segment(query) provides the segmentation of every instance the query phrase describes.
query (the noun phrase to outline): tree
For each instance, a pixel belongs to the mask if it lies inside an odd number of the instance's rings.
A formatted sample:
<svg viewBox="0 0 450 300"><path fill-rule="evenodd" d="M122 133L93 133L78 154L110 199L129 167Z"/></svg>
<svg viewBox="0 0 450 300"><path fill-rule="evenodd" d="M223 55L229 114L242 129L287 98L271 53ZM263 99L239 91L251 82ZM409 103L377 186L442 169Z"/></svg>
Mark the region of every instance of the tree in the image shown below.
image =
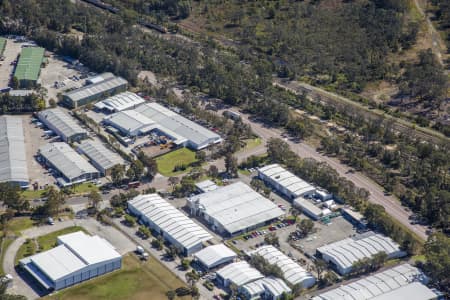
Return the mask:
<svg viewBox="0 0 450 300"><path fill-rule="evenodd" d="M96 210L98 210L98 206L102 200L101 194L96 191L91 191L89 195L88 194L88 199L90 206L94 208Z"/></svg>
<svg viewBox="0 0 450 300"><path fill-rule="evenodd" d="M60 208L65 202L65 197L66 197L63 191L57 191L52 185L49 190L47 192L47 201L44 205L45 211L48 216L55 216L59 213L60 209Z"/></svg>
<svg viewBox="0 0 450 300"><path fill-rule="evenodd" d="M24 295L19 295L7 294L7 292L8 284L5 282L0 282L0 300L27 300L27 297L23 296Z"/></svg>
<svg viewBox="0 0 450 300"><path fill-rule="evenodd" d="M450 293L450 278L449 274L450 266L450 238L444 234L439 232L430 235L424 247L424 253L426 258L426 262L424 268L427 274L429 274L432 280L443 292Z"/></svg>
<svg viewBox="0 0 450 300"><path fill-rule="evenodd" d="M147 169L147 174L145 175L151 179L155 176L158 171L156 160L148 156L146 156L144 152L140 151L137 156L138 158Z"/></svg>
<svg viewBox="0 0 450 300"><path fill-rule="evenodd" d="M118 186L122 181L124 177L125 173L125 169L123 165L117 164L119 165L115 165L111 170L111 178L114 184L114 185Z"/></svg>
<svg viewBox="0 0 450 300"><path fill-rule="evenodd" d="M298 216L301 212L299 208L292 206L289 210L290 214L294 217L294 222L297 222L297 218Z"/></svg>
<svg viewBox="0 0 450 300"><path fill-rule="evenodd" d="M125 215L125 216L124 220L126 225L130 227L134 227L136 223L136 219L133 217L129 215Z"/></svg>
<svg viewBox="0 0 450 300"><path fill-rule="evenodd" d="M186 259L182 259L181 262L181 266L182 270L186 271L187 270L189 269L191 261L190 263L190 260Z"/></svg>
<svg viewBox="0 0 450 300"><path fill-rule="evenodd" d="M28 210L30 206L28 201L22 197L20 193L21 191L19 186L14 184L6 183L0 183L0 200L7 208L11 209L20 213Z"/></svg>
<svg viewBox="0 0 450 300"><path fill-rule="evenodd" d="M170 290L166 292L166 297L167 295L168 300L174 300L176 296L176 292L172 290Z"/></svg>
<svg viewBox="0 0 450 300"><path fill-rule="evenodd" d="M141 177L144 171L144 166L142 162L138 160L134 160L131 164L130 168L133 170L134 174L133 180L139 180Z"/></svg>
<svg viewBox="0 0 450 300"><path fill-rule="evenodd" d="M168 181L169 183L172 187L172 191L174 190L176 185L180 182L180 179L177 177L171 176L173 177L169 177Z"/></svg>
<svg viewBox="0 0 450 300"><path fill-rule="evenodd" d="M302 237L306 237L307 235L313 231L314 227L314 223L312 220L308 219L303 219L297 224L297 228Z"/></svg>
<svg viewBox="0 0 450 300"><path fill-rule="evenodd" d="M195 154L195 157L198 161L203 162L207 161L206 160L206 155L205 151L199 150L201 151L197 151Z"/></svg>
<svg viewBox="0 0 450 300"><path fill-rule="evenodd" d="M208 175L213 178L217 178L219 175L219 171L217 167L218 166L212 165L211 165L208 170Z"/></svg>
<svg viewBox="0 0 450 300"><path fill-rule="evenodd" d="M150 229L146 226L145 225L141 225L140 227L139 225L138 234L144 239L148 239L151 235Z"/></svg>
<svg viewBox="0 0 450 300"><path fill-rule="evenodd" d="M57 106L56 102L52 97L49 101L49 104L51 108L55 108Z"/></svg>
<svg viewBox="0 0 450 300"><path fill-rule="evenodd" d="M318 280L320 280L322 278L322 274L323 272L327 267L327 262L322 259L315 259L314 262L314 268L316 271Z"/></svg>
<svg viewBox="0 0 450 300"><path fill-rule="evenodd" d="M271 233L265 235L264 240L265 243L271 245L278 247L279 247L279 239L277 235L275 233L271 232Z"/></svg>
<svg viewBox="0 0 450 300"><path fill-rule="evenodd" d="M225 165L226 171L230 176L235 178L238 177L238 165L236 157L234 157L231 153L227 153L225 157Z"/></svg>
<svg viewBox="0 0 450 300"><path fill-rule="evenodd" d="M136 176L133 168L129 167L131 168L128 168L126 172L126 177L130 180L128 181L132 181L134 180Z"/></svg>
<svg viewBox="0 0 450 300"><path fill-rule="evenodd" d="M163 249L163 241L159 238L155 239L154 238L151 242L152 247L158 250L159 251Z"/></svg>

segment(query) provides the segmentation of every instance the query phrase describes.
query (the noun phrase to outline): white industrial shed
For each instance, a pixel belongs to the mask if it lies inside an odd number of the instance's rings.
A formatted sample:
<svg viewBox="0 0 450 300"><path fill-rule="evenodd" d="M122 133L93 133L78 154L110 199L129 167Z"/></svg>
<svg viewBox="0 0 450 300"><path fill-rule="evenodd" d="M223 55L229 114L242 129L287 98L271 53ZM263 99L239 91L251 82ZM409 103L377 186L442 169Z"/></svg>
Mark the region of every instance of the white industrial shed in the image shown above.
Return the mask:
<svg viewBox="0 0 450 300"><path fill-rule="evenodd" d="M237 254L229 248L223 244L218 244L216 245L209 246L205 248L194 254L195 259L206 269L209 270L228 263L233 261L237 256Z"/></svg>
<svg viewBox="0 0 450 300"><path fill-rule="evenodd" d="M212 144L218 143L222 141L221 137L217 134L195 123L172 111L156 103L147 103L139 106L132 110L127 110L119 112L105 118L104 122L118 129L124 134L131 136L143 135L153 131L158 131L166 135L172 139L175 144L189 147L197 150L202 149Z"/></svg>
<svg viewBox="0 0 450 300"><path fill-rule="evenodd" d="M370 258L374 255L381 252L386 253L388 259L398 258L406 255L406 253L400 249L399 245L390 238L386 236L378 234L372 234L370 232L368 236L358 239L347 238L343 240L317 248L317 255L332 265L340 275L351 273L353 264L359 260L366 258Z"/></svg>
<svg viewBox="0 0 450 300"><path fill-rule="evenodd" d="M195 185L198 191L202 193L207 192L209 192L217 189L218 187L215 182L214 182L211 180L206 180L196 183Z"/></svg>
<svg viewBox="0 0 450 300"><path fill-rule="evenodd" d="M265 182L274 188L279 192L287 197L288 199L293 200L298 197L303 196L311 196L315 194L316 188L311 185L287 170L277 164L272 164L259 168L258 169L258 176Z"/></svg>
<svg viewBox="0 0 450 300"><path fill-rule="evenodd" d="M213 238L206 230L194 222L157 194L148 194L146 195L140 195L128 201L128 208L132 214L136 215L142 222L160 234L168 241L182 251L184 255L188 256L202 249L203 243Z"/></svg>
<svg viewBox="0 0 450 300"><path fill-rule="evenodd" d="M94 166L105 176L110 174L111 169L116 165L123 164L125 163L124 159L119 155L108 148L102 143L99 141L89 140L85 140L78 146L78 151L87 156L92 164Z"/></svg>
<svg viewBox="0 0 450 300"><path fill-rule="evenodd" d="M284 212L272 202L242 182L237 182L226 186L220 187L215 190L190 197L187 202L192 215L196 215L201 217L211 225L212 229L226 235L233 235L262 226L279 217L283 216Z"/></svg>
<svg viewBox="0 0 450 300"><path fill-rule="evenodd" d="M366 300L392 300L396 299L417 300L425 300L436 299L436 294L425 286L428 282L428 278L418 269L408 264L403 264L364 278L328 291L311 298L314 300L345 300L349 299Z"/></svg>
<svg viewBox="0 0 450 300"><path fill-rule="evenodd" d="M102 101L98 102L94 105L97 109L101 110L105 110L112 113L135 108L139 105L145 102L145 100L136 94L128 91L108 98Z"/></svg>
<svg viewBox="0 0 450 300"><path fill-rule="evenodd" d="M41 157L44 158L46 164L58 171L62 177L57 179L59 184L62 186L68 186L76 183L80 183L88 180L96 178L99 176L99 172L85 159L74 150L66 143L60 142L50 143L41 147L39 150Z"/></svg>
<svg viewBox="0 0 450 300"><path fill-rule="evenodd" d="M288 283L292 285L301 284L302 287L306 289L314 285L316 280L311 273L307 271L275 247L271 245L266 245L261 247L260 247L250 253L250 255L258 255L264 258L268 263L272 265L276 265L280 268L283 273L283 277Z"/></svg>
<svg viewBox="0 0 450 300"><path fill-rule="evenodd" d="M299 197L294 200L293 205L295 207L300 208L301 212L314 220L318 220L319 218L323 216L323 211L317 206L309 200L302 197Z"/></svg>
<svg viewBox="0 0 450 300"><path fill-rule="evenodd" d="M27 188L29 184L29 179L26 156L26 152L24 134L22 120L20 117L6 116L2 116L0 119L0 182L10 182L18 185L22 188Z"/></svg>
<svg viewBox="0 0 450 300"><path fill-rule="evenodd" d="M68 142L80 141L81 140L87 138L87 131L81 128L75 121L75 120L61 109L59 108L52 108L54 109L49 109L39 112L38 115L39 120L43 123L50 129L60 136L63 141Z"/></svg>
<svg viewBox="0 0 450 300"><path fill-rule="evenodd" d="M122 257L108 241L98 236L90 236L80 231L60 236L57 239L58 246L52 249L20 260L20 266L26 271L47 290L59 290L121 268Z"/></svg>
<svg viewBox="0 0 450 300"><path fill-rule="evenodd" d="M228 287L232 283L239 287L240 287L250 282L252 282L265 277L260 272L252 267L245 261L240 261L228 265L222 268L216 272L217 278L223 286Z"/></svg>
<svg viewBox="0 0 450 300"><path fill-rule="evenodd" d="M241 287L240 292L246 295L246 299L257 299L276 300L281 298L285 294L290 294L291 290L282 279L277 278L273 277L265 277L249 283L248 283Z"/></svg>

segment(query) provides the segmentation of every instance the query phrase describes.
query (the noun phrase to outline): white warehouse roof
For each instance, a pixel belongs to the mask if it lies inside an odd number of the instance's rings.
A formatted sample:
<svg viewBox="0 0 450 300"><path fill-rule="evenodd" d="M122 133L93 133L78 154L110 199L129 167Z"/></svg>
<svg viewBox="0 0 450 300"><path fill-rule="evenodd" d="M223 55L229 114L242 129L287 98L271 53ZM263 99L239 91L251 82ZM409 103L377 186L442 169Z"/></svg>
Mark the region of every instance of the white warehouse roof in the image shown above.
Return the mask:
<svg viewBox="0 0 450 300"><path fill-rule="evenodd" d="M145 100L136 94L131 92L127 91L111 97L99 102L95 104L95 107L99 109L106 109L110 111L115 112L122 111L127 109L134 108L139 105L145 102Z"/></svg>
<svg viewBox="0 0 450 300"><path fill-rule="evenodd" d="M58 237L58 246L47 251L39 253L29 257L20 260L21 265L25 267L37 279L45 286L50 285L39 272L44 272L47 277L53 281L57 281L76 272L78 272L91 265L112 260L121 258L121 256L108 241L98 236L90 236L80 231Z"/></svg>
<svg viewBox="0 0 450 300"><path fill-rule="evenodd" d="M26 152L22 120L20 117L2 116L0 119L0 182L28 182L29 180L26 156Z"/></svg>
<svg viewBox="0 0 450 300"><path fill-rule="evenodd" d="M194 196L188 199L191 204L218 222L231 234L243 230L247 228L284 215L284 212L272 202L242 182L237 182L226 186L220 187L215 190Z"/></svg>
<svg viewBox="0 0 450 300"><path fill-rule="evenodd" d="M231 261L238 256L237 254L229 248L223 244L216 244L218 245L213 245L205 248L194 254L194 257L209 269L214 267L225 262Z"/></svg>
<svg viewBox="0 0 450 300"><path fill-rule="evenodd" d="M322 209L321 209L309 200L302 197L299 197L295 199L293 203L294 205L294 207L298 207L302 208L304 213L311 214L315 216L318 218L323 215L323 213Z"/></svg>
<svg viewBox="0 0 450 300"><path fill-rule="evenodd" d="M57 142L55 143L50 143L43 146L39 149L40 154L53 165L67 178L71 180L88 173L97 173L98 171L85 159L74 150L66 143L62 142Z"/></svg>
<svg viewBox="0 0 450 300"><path fill-rule="evenodd" d="M276 300L284 293L288 294L291 293L291 290L286 284L283 280L275 277L264 277L264 278L245 284L242 288L246 290L251 295L257 295L262 293L265 291L269 292Z"/></svg>
<svg viewBox="0 0 450 300"><path fill-rule="evenodd" d="M241 262L236 262L226 266L216 272L216 274L223 278L223 279L233 283L239 287L253 281L255 281L264 277L259 271L252 267L245 261L239 261Z"/></svg>
<svg viewBox="0 0 450 300"><path fill-rule="evenodd" d="M97 82L66 93L63 96L69 97L72 101L76 102L82 99L92 96L101 94L110 90L121 86L129 83L121 77L110 77L102 81L94 80Z"/></svg>
<svg viewBox="0 0 450 300"><path fill-rule="evenodd" d="M323 293L313 298L313 300L345 300L349 299L356 300L387 300L396 299L419 300L429 300L428 296L431 291L422 284L427 284L428 278L418 269L408 264L403 264L395 267L364 278Z"/></svg>
<svg viewBox="0 0 450 300"><path fill-rule="evenodd" d="M264 176L275 182L286 189L291 194L298 197L306 193L315 192L316 190L313 186L284 168L277 164L273 164L258 168L258 172Z"/></svg>
<svg viewBox="0 0 450 300"><path fill-rule="evenodd" d="M89 140L85 140L79 145L79 150L87 156L90 160L94 162L98 165L105 170L109 169L116 165L120 164L124 164L124 160L116 153L107 148L105 145L98 141Z"/></svg>
<svg viewBox="0 0 450 300"><path fill-rule="evenodd" d="M209 180L202 181L195 184L196 187L203 192L207 192L212 191L217 189L218 187L215 182L212 182L214 181L207 179Z"/></svg>
<svg viewBox="0 0 450 300"><path fill-rule="evenodd" d="M258 248L250 253L252 255L258 255L264 258L268 263L272 265L276 265L280 268L283 273L283 276L288 283L292 285L301 284L303 288L309 288L315 284L315 279L310 272L307 271L295 262L272 245L267 245Z"/></svg>
<svg viewBox="0 0 450 300"><path fill-rule="evenodd" d="M194 222L157 194L149 194L145 195L140 195L128 201L128 205L130 205L143 216L148 219L160 228L165 234L170 236L186 249L191 248L198 244L212 239L212 236L204 229Z"/></svg>
<svg viewBox="0 0 450 300"><path fill-rule="evenodd" d="M374 234L358 239L347 238L343 240L327 245L318 248L317 251L321 253L327 261L331 261L336 264L339 269L347 269L352 267L353 263L364 258L369 258L380 252L385 252L389 258L404 256L405 254L400 248L398 244L388 237L380 234Z"/></svg>
<svg viewBox="0 0 450 300"><path fill-rule="evenodd" d="M47 109L38 113L39 119L52 125L53 127L58 129L64 136L69 138L74 135L79 134L85 134L88 132L81 128L75 121L72 117L59 108L54 108L52 109Z"/></svg>

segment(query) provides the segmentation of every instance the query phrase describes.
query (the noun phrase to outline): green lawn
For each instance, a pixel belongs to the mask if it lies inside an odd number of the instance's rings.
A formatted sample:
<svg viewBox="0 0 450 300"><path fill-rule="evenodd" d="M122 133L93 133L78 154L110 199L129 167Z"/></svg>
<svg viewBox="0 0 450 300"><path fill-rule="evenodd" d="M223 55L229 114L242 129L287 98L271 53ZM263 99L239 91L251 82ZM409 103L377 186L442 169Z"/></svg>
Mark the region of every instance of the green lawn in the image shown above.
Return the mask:
<svg viewBox="0 0 450 300"><path fill-rule="evenodd" d="M4 274L3 265L4 255L6 251L6 250L12 243L15 239L11 238L10 238L4 237L1 244L0 265L0 275L2 275Z"/></svg>
<svg viewBox="0 0 450 300"><path fill-rule="evenodd" d="M256 147L260 145L262 142L261 138L257 137L257 138L250 139L246 139L245 141L246 145L242 150L248 150Z"/></svg>
<svg viewBox="0 0 450 300"><path fill-rule="evenodd" d="M195 157L195 152L189 149L185 148L181 148L176 150L158 157L156 159L157 164L159 173L163 175L168 177L181 174L187 172L191 169L189 165L194 162L197 161ZM184 170L178 171L174 171L175 166L179 166L184 164L187 168Z"/></svg>
<svg viewBox="0 0 450 300"><path fill-rule="evenodd" d="M40 190L35 190L37 191L31 190L26 190L22 192L22 195L25 199L30 200L31 200L44 197L46 190L44 189Z"/></svg>
<svg viewBox="0 0 450 300"><path fill-rule="evenodd" d="M133 255L128 255L123 258L122 269L61 291L54 294L45 299L64 300L94 300L98 299L119 300L125 299L128 300L145 300L149 299L156 300L167 300L165 293L169 290L173 290L186 285L156 260L151 258L146 262L141 262ZM185 299L190 299L190 297L186 297Z"/></svg>
<svg viewBox="0 0 450 300"><path fill-rule="evenodd" d="M88 182L86 183L84 183L76 185L70 188L69 189L75 194L86 194L91 192L92 191L97 191L98 193L99 189L98 186L95 185L95 184Z"/></svg>
<svg viewBox="0 0 450 300"><path fill-rule="evenodd" d="M28 217L17 217L19 218L14 218L8 222L7 227L8 231L14 232L14 234L19 235L20 235L20 232L33 226L34 222Z"/></svg>

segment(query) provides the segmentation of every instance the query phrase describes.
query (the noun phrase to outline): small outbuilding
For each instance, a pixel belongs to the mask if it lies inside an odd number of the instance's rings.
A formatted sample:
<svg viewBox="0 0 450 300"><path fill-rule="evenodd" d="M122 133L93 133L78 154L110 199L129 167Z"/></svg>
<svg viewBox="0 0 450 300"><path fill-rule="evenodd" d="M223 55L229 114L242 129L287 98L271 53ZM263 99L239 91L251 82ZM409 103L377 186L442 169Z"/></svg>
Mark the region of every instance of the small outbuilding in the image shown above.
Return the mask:
<svg viewBox="0 0 450 300"><path fill-rule="evenodd" d="M201 264L201 266L207 270L210 270L231 262L237 257L237 254L229 248L223 244L219 244L215 245L209 246L205 248L194 254L195 260Z"/></svg>

